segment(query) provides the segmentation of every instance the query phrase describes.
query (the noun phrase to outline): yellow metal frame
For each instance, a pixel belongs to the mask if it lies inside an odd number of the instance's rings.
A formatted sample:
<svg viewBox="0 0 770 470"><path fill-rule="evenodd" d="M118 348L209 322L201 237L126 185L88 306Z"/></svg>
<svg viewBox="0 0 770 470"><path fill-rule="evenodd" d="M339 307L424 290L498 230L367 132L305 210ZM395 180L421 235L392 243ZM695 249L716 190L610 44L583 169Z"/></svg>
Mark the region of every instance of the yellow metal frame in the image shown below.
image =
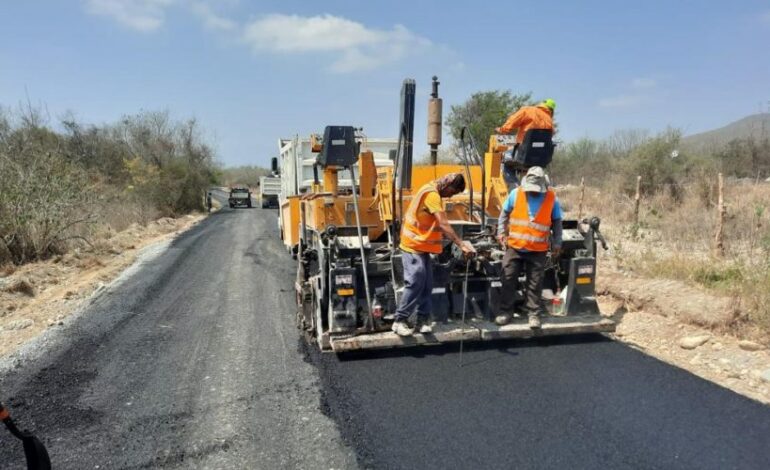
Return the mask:
<svg viewBox="0 0 770 470"><path fill-rule="evenodd" d="M309 192L303 195L289 197L282 207L284 243L289 246L299 244L301 219L304 214L305 227L320 233L330 225L341 226L355 226L355 215L352 197L349 193L340 194L338 184L338 167L325 167L322 182L312 186ZM365 151L359 155L357 181L356 185L359 189L359 205L361 225L368 230L369 239L373 241L381 237L389 224L401 217L397 208L392 207L392 191L393 167L375 168L373 152ZM502 177L500 167L503 153L508 147L499 144L493 135L490 139L489 151L484 154L486 185L486 213L493 218L498 217L504 200L507 196L507 187ZM420 187L447 174L458 172L468 176L464 165L439 164L435 165L415 165L412 170L412 191L403 191L404 210L408 205L412 192L418 191ZM448 220L468 220L470 187L466 184L466 191L446 200ZM481 206L482 172L479 166L469 168L474 191L474 205ZM310 140L314 153L322 150L318 136L313 135ZM474 211L475 221L479 221L478 211Z"/></svg>
<svg viewBox="0 0 770 470"><path fill-rule="evenodd" d="M295 247L299 242L300 222L300 200L301 196L289 196L285 202L281 205L281 219L282 225L281 229L284 245L288 247Z"/></svg>

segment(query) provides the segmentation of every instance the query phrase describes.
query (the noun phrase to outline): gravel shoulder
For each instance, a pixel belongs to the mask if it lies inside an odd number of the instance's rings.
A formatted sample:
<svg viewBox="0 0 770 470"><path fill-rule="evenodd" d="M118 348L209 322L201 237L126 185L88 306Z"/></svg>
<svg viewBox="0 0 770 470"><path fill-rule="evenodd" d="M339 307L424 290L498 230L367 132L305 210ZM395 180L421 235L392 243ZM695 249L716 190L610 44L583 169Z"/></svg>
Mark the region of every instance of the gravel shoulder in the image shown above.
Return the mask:
<svg viewBox="0 0 770 470"><path fill-rule="evenodd" d="M124 270L136 262L147 248L168 241L203 220L204 214L195 214L177 218L163 218L142 226L136 224L99 242L98 250L76 251L42 262L32 263L16 268L7 267L0 275L0 358L13 354L24 344L46 332L63 326L70 316L86 307L93 297L121 275Z"/></svg>

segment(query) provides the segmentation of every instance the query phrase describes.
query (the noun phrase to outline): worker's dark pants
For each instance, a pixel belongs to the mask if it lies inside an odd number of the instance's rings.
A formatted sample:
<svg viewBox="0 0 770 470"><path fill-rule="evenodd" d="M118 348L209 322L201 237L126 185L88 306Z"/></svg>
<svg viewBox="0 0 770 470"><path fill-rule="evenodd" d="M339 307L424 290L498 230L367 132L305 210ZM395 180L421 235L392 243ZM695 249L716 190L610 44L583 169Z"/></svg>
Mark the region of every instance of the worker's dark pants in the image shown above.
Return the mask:
<svg viewBox="0 0 770 470"><path fill-rule="evenodd" d="M427 321L432 311L431 295L433 286L433 279L430 255L426 253L414 253L402 252L402 259L404 279L404 289L395 316L395 321L406 321L412 314L416 314L421 320Z"/></svg>
<svg viewBox="0 0 770 470"><path fill-rule="evenodd" d="M523 271L526 278L524 289L525 301L525 309L528 314L541 314L544 310L541 299L546 259L546 252L522 252L509 247L506 251L503 258L503 269L500 310L505 313L512 313L515 309L516 294L519 289L519 277Z"/></svg>

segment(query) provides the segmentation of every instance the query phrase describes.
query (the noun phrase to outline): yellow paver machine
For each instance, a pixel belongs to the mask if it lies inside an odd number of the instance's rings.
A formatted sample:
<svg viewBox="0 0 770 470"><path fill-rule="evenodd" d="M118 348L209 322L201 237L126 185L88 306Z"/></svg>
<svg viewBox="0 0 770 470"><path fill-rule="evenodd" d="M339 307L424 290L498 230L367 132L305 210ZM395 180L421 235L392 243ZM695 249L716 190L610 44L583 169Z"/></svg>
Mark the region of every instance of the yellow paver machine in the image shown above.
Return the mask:
<svg viewBox="0 0 770 470"><path fill-rule="evenodd" d="M316 154L313 183L306 193L288 198L281 217L281 231L285 244L297 255L298 267L295 287L298 307L297 324L307 339L325 351L340 352L437 344L460 341L480 341L550 335L614 331L615 323L600 314L595 298L596 252L597 240L604 244L597 220L564 220L562 255L548 260L542 298L550 312L538 330L530 329L524 319L498 327L493 320L499 312L503 250L495 238L496 222L509 189L501 175L502 154L512 146L507 136L490 136L488 149L482 158L468 132L462 135L458 165L437 164L436 158L441 139L441 100L438 96L438 82L435 77L429 105L428 143L431 149L430 164L413 166L412 155L416 83L406 79L402 85L398 146L391 153L391 165L377 167L361 130L351 126L327 126L323 134L311 136L312 151ZM436 323L432 333L401 337L389 331L403 286L401 253L398 248L401 217L419 187L450 172L463 172L467 180L466 191L445 200L446 214L457 234L474 245L479 255L468 262L449 241L433 261L432 318ZM338 183L342 173L352 184L341 187Z"/></svg>

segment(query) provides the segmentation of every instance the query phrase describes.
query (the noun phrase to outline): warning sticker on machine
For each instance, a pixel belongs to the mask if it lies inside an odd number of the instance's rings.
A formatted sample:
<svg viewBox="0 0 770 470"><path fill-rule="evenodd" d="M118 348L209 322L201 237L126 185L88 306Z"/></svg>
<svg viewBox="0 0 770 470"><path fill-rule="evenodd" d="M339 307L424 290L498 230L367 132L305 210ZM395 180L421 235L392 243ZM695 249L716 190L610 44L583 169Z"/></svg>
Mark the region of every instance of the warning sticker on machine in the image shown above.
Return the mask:
<svg viewBox="0 0 770 470"><path fill-rule="evenodd" d="M578 275L588 275L593 274L593 265L585 265L581 266L578 266Z"/></svg>

